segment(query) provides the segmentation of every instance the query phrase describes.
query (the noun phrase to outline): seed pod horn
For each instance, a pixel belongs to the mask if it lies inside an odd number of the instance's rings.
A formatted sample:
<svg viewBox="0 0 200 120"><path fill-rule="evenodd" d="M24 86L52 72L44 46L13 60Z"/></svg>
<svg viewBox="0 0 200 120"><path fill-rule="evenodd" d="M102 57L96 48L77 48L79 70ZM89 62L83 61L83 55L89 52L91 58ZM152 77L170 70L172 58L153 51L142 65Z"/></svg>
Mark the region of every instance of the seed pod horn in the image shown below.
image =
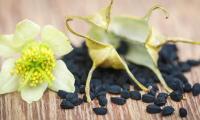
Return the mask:
<svg viewBox="0 0 200 120"><path fill-rule="evenodd" d="M144 20L149 21L150 18L153 12L153 11L157 10L161 10L165 15L167 20L169 18L169 14L167 10L159 4L156 4L151 7L143 18Z"/></svg>

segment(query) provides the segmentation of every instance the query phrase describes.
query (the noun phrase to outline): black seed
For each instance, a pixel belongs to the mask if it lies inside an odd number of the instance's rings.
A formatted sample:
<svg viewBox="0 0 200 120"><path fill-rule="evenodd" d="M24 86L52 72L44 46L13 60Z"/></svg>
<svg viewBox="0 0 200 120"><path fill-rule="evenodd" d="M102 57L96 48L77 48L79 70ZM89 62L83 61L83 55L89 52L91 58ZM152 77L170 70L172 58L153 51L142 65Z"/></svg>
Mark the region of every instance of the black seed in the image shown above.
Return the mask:
<svg viewBox="0 0 200 120"><path fill-rule="evenodd" d="M80 94L86 93L85 92L85 85L80 85L79 90Z"/></svg>
<svg viewBox="0 0 200 120"><path fill-rule="evenodd" d="M105 115L107 112L107 108L99 107L97 108L93 108L93 111L98 115Z"/></svg>
<svg viewBox="0 0 200 120"><path fill-rule="evenodd" d="M92 100L96 97L94 93L92 91L90 94L91 100Z"/></svg>
<svg viewBox="0 0 200 120"><path fill-rule="evenodd" d="M107 104L107 100L106 96L99 96L98 99L100 105L102 106L106 106Z"/></svg>
<svg viewBox="0 0 200 120"><path fill-rule="evenodd" d="M92 79L91 81L91 85L93 85L96 89L97 86L101 86L102 82L100 79Z"/></svg>
<svg viewBox="0 0 200 120"><path fill-rule="evenodd" d="M156 91L152 89L149 89L151 90L147 93L152 95L155 96L156 95Z"/></svg>
<svg viewBox="0 0 200 120"><path fill-rule="evenodd" d="M57 95L62 99L64 99L68 93L66 91L60 90L57 92Z"/></svg>
<svg viewBox="0 0 200 120"><path fill-rule="evenodd" d="M116 85L111 85L109 88L108 92L112 94L120 94L122 90L122 88L120 86Z"/></svg>
<svg viewBox="0 0 200 120"><path fill-rule="evenodd" d="M136 100L141 100L141 95L139 91L130 91L130 98Z"/></svg>
<svg viewBox="0 0 200 120"><path fill-rule="evenodd" d="M70 109L74 108L74 105L69 101L65 99L63 99L60 105L62 109Z"/></svg>
<svg viewBox="0 0 200 120"><path fill-rule="evenodd" d="M171 106L167 106L163 108L162 111L162 116L168 116L172 114L173 114L174 110L175 111L173 107Z"/></svg>
<svg viewBox="0 0 200 120"><path fill-rule="evenodd" d="M122 88L126 90L130 90L130 85L128 84L124 84L123 83Z"/></svg>
<svg viewBox="0 0 200 120"><path fill-rule="evenodd" d="M68 93L65 98L65 99L70 101L72 99L78 99L78 94L76 93Z"/></svg>
<svg viewBox="0 0 200 120"><path fill-rule="evenodd" d="M128 47L129 47L127 43L127 42L121 40L119 45L121 45L117 48L117 52L120 54L125 55L128 51Z"/></svg>
<svg viewBox="0 0 200 120"><path fill-rule="evenodd" d="M77 106L83 103L84 102L83 99L79 98L78 99L70 100L71 103L75 106Z"/></svg>
<svg viewBox="0 0 200 120"><path fill-rule="evenodd" d="M186 62L179 62L179 66L182 72L187 72L191 70L191 66Z"/></svg>
<svg viewBox="0 0 200 120"><path fill-rule="evenodd" d="M187 60L187 63L192 66L195 66L200 64L200 61L194 60Z"/></svg>
<svg viewBox="0 0 200 120"><path fill-rule="evenodd" d="M200 83L195 83L192 88L192 92L193 96L198 96L200 93Z"/></svg>
<svg viewBox="0 0 200 120"><path fill-rule="evenodd" d="M149 113L153 113L151 114L156 113L160 113L162 111L160 107L156 105L152 104L151 104L146 107L146 111Z"/></svg>
<svg viewBox="0 0 200 120"><path fill-rule="evenodd" d="M106 91L104 87L101 85L99 87L98 85L95 89L95 96L106 95Z"/></svg>
<svg viewBox="0 0 200 120"><path fill-rule="evenodd" d="M183 87L184 92L191 92L192 91L192 87L190 83L186 83L185 85L184 83L184 89Z"/></svg>
<svg viewBox="0 0 200 120"><path fill-rule="evenodd" d="M173 77L177 78L183 82L184 83L188 83L188 80L187 79L182 72L178 72L178 74L174 74Z"/></svg>
<svg viewBox="0 0 200 120"><path fill-rule="evenodd" d="M171 99L177 102L181 101L183 97L181 92L179 91L174 91L171 93L170 94Z"/></svg>
<svg viewBox="0 0 200 120"><path fill-rule="evenodd" d="M161 106L165 105L167 101L165 97L158 97L154 100L154 104L160 106Z"/></svg>
<svg viewBox="0 0 200 120"><path fill-rule="evenodd" d="M103 83L103 87L107 92L110 88L110 85L106 83L104 85Z"/></svg>
<svg viewBox="0 0 200 120"><path fill-rule="evenodd" d="M183 90L183 86L184 86L183 82L179 79L172 76L168 77L167 77L166 81L169 87L173 89L174 90L184 91Z"/></svg>
<svg viewBox="0 0 200 120"><path fill-rule="evenodd" d="M119 97L111 97L111 102L118 105L124 105L126 103L126 99Z"/></svg>
<svg viewBox="0 0 200 120"><path fill-rule="evenodd" d="M179 111L179 115L182 117L186 117L187 115L187 110L184 108L180 108Z"/></svg>
<svg viewBox="0 0 200 120"><path fill-rule="evenodd" d="M161 58L164 63L170 63L175 60L178 59L177 53L176 55L177 50L176 46L171 44L168 44L164 46L163 47L160 51L159 53L159 57Z"/></svg>
<svg viewBox="0 0 200 120"><path fill-rule="evenodd" d="M143 95L142 96L142 101L146 103L149 103L154 102L155 97L153 95L149 94L145 94Z"/></svg>
<svg viewBox="0 0 200 120"><path fill-rule="evenodd" d="M158 99L159 97L167 99L169 95L166 93L159 93L157 96Z"/></svg>
<svg viewBox="0 0 200 120"><path fill-rule="evenodd" d="M157 85L155 84L150 85L152 86L152 90L154 90L156 92L159 90Z"/></svg>
<svg viewBox="0 0 200 120"><path fill-rule="evenodd" d="M123 90L121 93L121 97L126 98L124 99L128 99L130 96L129 92L127 90Z"/></svg>
<svg viewBox="0 0 200 120"><path fill-rule="evenodd" d="M106 94L106 91L101 91L97 93L96 92L96 97L104 95L103 96L107 95Z"/></svg>

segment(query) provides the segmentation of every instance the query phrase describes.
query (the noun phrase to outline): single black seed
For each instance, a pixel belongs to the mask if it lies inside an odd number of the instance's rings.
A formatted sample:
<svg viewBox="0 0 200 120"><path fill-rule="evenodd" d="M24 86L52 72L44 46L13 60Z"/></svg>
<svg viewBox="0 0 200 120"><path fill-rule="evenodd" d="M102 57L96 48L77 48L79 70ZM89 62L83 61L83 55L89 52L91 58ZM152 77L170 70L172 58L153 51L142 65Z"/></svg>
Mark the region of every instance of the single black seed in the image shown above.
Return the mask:
<svg viewBox="0 0 200 120"><path fill-rule="evenodd" d="M162 106L166 104L167 102L167 100L163 97L158 97L154 100L154 104L160 106Z"/></svg>
<svg viewBox="0 0 200 120"><path fill-rule="evenodd" d="M192 88L192 92L193 96L198 96L200 93L200 83L195 83Z"/></svg>
<svg viewBox="0 0 200 120"><path fill-rule="evenodd" d="M70 102L75 106L77 106L83 103L84 102L83 99L79 98L73 101Z"/></svg>
<svg viewBox="0 0 200 120"><path fill-rule="evenodd" d="M105 115L107 112L107 108L99 107L97 108L93 108L93 111L98 115Z"/></svg>
<svg viewBox="0 0 200 120"><path fill-rule="evenodd" d="M90 94L91 100L92 100L96 97L94 93L92 91Z"/></svg>
<svg viewBox="0 0 200 120"><path fill-rule="evenodd" d="M76 93L68 93L65 98L66 100L77 99L78 99L78 94Z"/></svg>
<svg viewBox="0 0 200 120"><path fill-rule="evenodd" d="M77 86L75 86L75 93L79 93L79 87Z"/></svg>
<svg viewBox="0 0 200 120"><path fill-rule="evenodd" d="M111 85L109 88L108 92L112 94L120 94L122 90L122 88L120 86L116 85Z"/></svg>
<svg viewBox="0 0 200 120"><path fill-rule="evenodd" d="M126 98L124 99L128 99L130 96L129 91L125 90L124 89L121 93L121 97Z"/></svg>
<svg viewBox="0 0 200 120"><path fill-rule="evenodd" d="M174 91L171 93L170 94L171 99L177 102L181 101L183 97L181 92L179 91Z"/></svg>
<svg viewBox="0 0 200 120"><path fill-rule="evenodd" d="M124 84L123 83L122 88L126 90L130 90L130 84Z"/></svg>
<svg viewBox="0 0 200 120"><path fill-rule="evenodd" d="M91 85L93 85L96 89L97 86L101 86L102 82L100 79L92 79L91 81Z"/></svg>
<svg viewBox="0 0 200 120"><path fill-rule="evenodd" d="M184 83L188 83L188 79L186 78L182 72L178 72L178 74L173 74L173 77L177 78L183 82Z"/></svg>
<svg viewBox="0 0 200 120"><path fill-rule="evenodd" d="M156 84L152 84L151 86L153 91L157 92L159 90L157 85Z"/></svg>
<svg viewBox="0 0 200 120"><path fill-rule="evenodd" d="M192 87L190 83L186 83L185 85L184 83L184 89L183 87L184 92L191 92L192 91Z"/></svg>
<svg viewBox="0 0 200 120"><path fill-rule="evenodd" d="M111 102L118 105L124 105L126 103L126 99L119 97L111 97Z"/></svg>
<svg viewBox="0 0 200 120"><path fill-rule="evenodd" d="M191 65L186 62L179 62L179 66L182 72L187 72L191 70Z"/></svg>
<svg viewBox="0 0 200 120"><path fill-rule="evenodd" d="M150 94L145 94L143 95L142 96L142 101L146 103L150 103L154 102L155 96L154 96Z"/></svg>
<svg viewBox="0 0 200 120"><path fill-rule="evenodd" d="M108 91L110 87L110 85L106 83L105 83L102 85L105 90Z"/></svg>
<svg viewBox="0 0 200 120"><path fill-rule="evenodd" d="M172 106L167 106L163 108L162 111L162 116L168 116L174 113L175 110L174 109Z"/></svg>
<svg viewBox="0 0 200 120"><path fill-rule="evenodd" d="M106 96L99 96L98 99L100 105L102 106L106 106L108 101L107 100Z"/></svg>
<svg viewBox="0 0 200 120"><path fill-rule="evenodd" d="M153 104L151 104L147 106L146 109L147 112L152 114L155 113L159 113L163 110L158 106Z"/></svg>
<svg viewBox="0 0 200 120"><path fill-rule="evenodd" d="M68 93L66 91L60 90L57 92L57 95L62 99L64 99Z"/></svg>
<svg viewBox="0 0 200 120"><path fill-rule="evenodd" d="M184 108L180 108L179 111L179 115L182 117L186 117L187 115L187 110Z"/></svg>
<svg viewBox="0 0 200 120"><path fill-rule="evenodd" d="M141 95L139 91L130 91L130 98L136 100L141 100Z"/></svg>
<svg viewBox="0 0 200 120"><path fill-rule="evenodd" d="M96 97L104 95L103 96L107 95L106 94L106 91L101 91L97 93L96 92Z"/></svg>
<svg viewBox="0 0 200 120"><path fill-rule="evenodd" d="M195 66L200 64L200 61L198 60L187 60L187 63L192 66Z"/></svg>
<svg viewBox="0 0 200 120"><path fill-rule="evenodd" d="M95 89L95 93L94 91L95 95L96 96L105 95L106 93L106 89L101 85L97 86Z"/></svg>
<svg viewBox="0 0 200 120"><path fill-rule="evenodd" d="M85 92L85 85L80 85L79 90L80 94L86 93Z"/></svg>
<svg viewBox="0 0 200 120"><path fill-rule="evenodd" d="M117 48L117 52L120 54L125 55L128 51L128 49L129 47L127 42L121 40L119 45L121 45Z"/></svg>
<svg viewBox="0 0 200 120"><path fill-rule="evenodd" d="M60 105L62 109L70 109L74 108L74 105L69 101L65 99L63 99Z"/></svg>
<svg viewBox="0 0 200 120"><path fill-rule="evenodd" d="M167 99L169 95L166 93L162 93L162 92L158 94L157 97L157 98L161 98L159 97Z"/></svg>
<svg viewBox="0 0 200 120"><path fill-rule="evenodd" d="M147 93L152 95L155 96L156 95L156 91L152 89L149 89L151 90Z"/></svg>

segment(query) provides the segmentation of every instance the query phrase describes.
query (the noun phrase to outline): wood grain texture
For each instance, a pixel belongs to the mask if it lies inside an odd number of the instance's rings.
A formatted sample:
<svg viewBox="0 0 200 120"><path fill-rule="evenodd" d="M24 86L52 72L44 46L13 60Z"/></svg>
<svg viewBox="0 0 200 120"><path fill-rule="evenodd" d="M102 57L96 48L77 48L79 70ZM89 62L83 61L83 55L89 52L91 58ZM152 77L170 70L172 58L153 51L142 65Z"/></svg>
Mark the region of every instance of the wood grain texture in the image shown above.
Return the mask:
<svg viewBox="0 0 200 120"><path fill-rule="evenodd" d="M146 104L139 101L128 100L127 104L123 106L117 106L109 102L108 105L109 113L104 116L98 116L93 113L92 108L98 105L97 101L93 101L92 103L83 105L76 107L72 110L61 110L59 106L61 101L56 94L50 91L47 91L41 100L32 104L28 104L22 101L19 93L14 93L0 96L0 120L97 120L161 120L159 119L170 120L181 119L178 114L178 110L182 105L188 109L188 115L187 120L200 120L200 96L194 98L191 94L186 94L186 100L177 103L169 100L168 104L174 106L176 110L175 115L162 118L160 114L152 115L145 113ZM52 24L65 32L64 20L66 15L85 15L93 12L106 4L107 0L0 0L0 33L13 33L16 23L26 18L30 19L41 25ZM200 0L156 0L165 6L170 11L170 18L166 21L161 12L155 12L151 19L151 24L163 33L170 36L179 36L191 38L195 40L200 40L200 17L199 13L200 9ZM138 15L143 15L150 6L157 1L145 0L117 0L114 4L113 15L121 14ZM200 47L180 44L179 47L179 55L182 61L189 58L200 59ZM192 68L192 71L186 74L191 84L192 83L200 82L200 67ZM79 24L74 24L76 28L83 31L87 28ZM77 38L70 35L70 37L76 45L79 43Z"/></svg>

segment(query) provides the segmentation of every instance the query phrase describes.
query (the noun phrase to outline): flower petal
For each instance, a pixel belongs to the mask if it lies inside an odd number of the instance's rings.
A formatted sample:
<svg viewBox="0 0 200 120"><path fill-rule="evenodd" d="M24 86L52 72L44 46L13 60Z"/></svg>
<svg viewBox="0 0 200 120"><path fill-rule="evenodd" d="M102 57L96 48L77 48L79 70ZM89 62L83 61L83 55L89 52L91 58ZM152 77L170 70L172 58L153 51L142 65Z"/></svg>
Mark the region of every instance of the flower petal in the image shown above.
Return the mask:
<svg viewBox="0 0 200 120"><path fill-rule="evenodd" d="M11 43L13 39L13 35L0 35L0 48L1 52L0 53L0 57L7 58L12 56L17 52L10 46L10 42Z"/></svg>
<svg viewBox="0 0 200 120"><path fill-rule="evenodd" d="M44 92L46 89L48 85L47 83L44 83L40 85L35 87L31 87L27 86L22 89L21 88L21 93L22 99L26 101L28 103L32 103L33 101L37 101L42 97Z"/></svg>
<svg viewBox="0 0 200 120"><path fill-rule="evenodd" d="M49 26L45 26L42 31L41 35L42 39L42 41L48 44L54 52L56 56L56 57L60 57L68 53L72 50L72 47L69 40L65 35L65 34L58 30L52 26L48 25Z"/></svg>
<svg viewBox="0 0 200 120"><path fill-rule="evenodd" d="M34 40L35 37L36 39L36 37L40 32L40 26L29 20L26 19L20 22L16 25L16 28L14 36L13 46L16 47L21 47L29 41Z"/></svg>
<svg viewBox="0 0 200 120"><path fill-rule="evenodd" d="M62 60L58 60L54 71L55 79L53 82L54 83L50 86L49 87L50 89L54 91L63 90L69 92L74 92L75 90L75 85L74 87L75 79L73 75L68 69L65 64Z"/></svg>
<svg viewBox="0 0 200 120"><path fill-rule="evenodd" d="M11 72L13 68L15 63L15 59L9 59L5 61L2 66L2 70L0 74L0 94L3 94L13 92L17 90L18 89L19 81L17 77L18 76L12 75L11 76Z"/></svg>

